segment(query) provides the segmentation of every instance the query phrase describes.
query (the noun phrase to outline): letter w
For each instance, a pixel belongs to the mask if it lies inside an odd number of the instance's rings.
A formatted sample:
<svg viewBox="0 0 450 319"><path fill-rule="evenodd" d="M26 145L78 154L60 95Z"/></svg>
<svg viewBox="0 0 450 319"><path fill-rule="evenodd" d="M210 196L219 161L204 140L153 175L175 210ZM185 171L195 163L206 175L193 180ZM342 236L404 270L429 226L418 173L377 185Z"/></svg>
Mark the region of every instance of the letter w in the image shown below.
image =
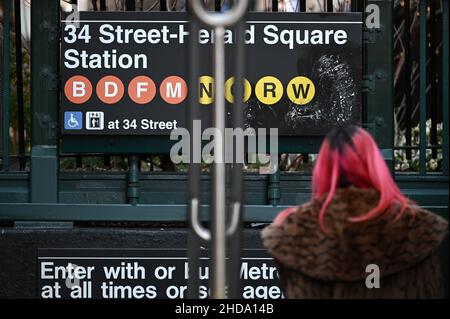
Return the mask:
<svg viewBox="0 0 450 319"><path fill-rule="evenodd" d="M120 271L120 267L116 267L112 266L110 267L104 266L103 268L105 275L106 279L117 279L119 276Z"/></svg>
<svg viewBox="0 0 450 319"><path fill-rule="evenodd" d="M303 84L299 84L297 87L295 84L292 84L293 91L296 99L300 98L307 98L310 86L310 85L309 82L306 86L306 89L305 89Z"/></svg>

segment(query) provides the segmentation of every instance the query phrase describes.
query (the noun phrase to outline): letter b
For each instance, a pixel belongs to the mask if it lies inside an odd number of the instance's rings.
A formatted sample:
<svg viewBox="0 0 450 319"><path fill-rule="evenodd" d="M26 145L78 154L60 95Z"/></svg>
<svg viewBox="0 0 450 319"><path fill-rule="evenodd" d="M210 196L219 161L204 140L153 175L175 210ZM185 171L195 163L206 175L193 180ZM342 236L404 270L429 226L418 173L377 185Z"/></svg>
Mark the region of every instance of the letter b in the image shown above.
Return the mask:
<svg viewBox="0 0 450 319"><path fill-rule="evenodd" d="M67 99L71 102L76 104L80 104L84 103L89 100L92 94L92 85L90 81L86 77L77 75L73 76L66 81L64 88L64 93Z"/></svg>

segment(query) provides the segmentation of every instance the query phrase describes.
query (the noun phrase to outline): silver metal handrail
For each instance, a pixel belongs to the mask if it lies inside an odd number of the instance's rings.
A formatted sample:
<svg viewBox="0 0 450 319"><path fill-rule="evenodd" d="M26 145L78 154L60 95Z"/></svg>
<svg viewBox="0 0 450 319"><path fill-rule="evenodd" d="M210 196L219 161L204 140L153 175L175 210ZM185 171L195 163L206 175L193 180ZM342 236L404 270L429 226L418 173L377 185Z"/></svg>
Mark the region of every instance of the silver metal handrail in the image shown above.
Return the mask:
<svg viewBox="0 0 450 319"><path fill-rule="evenodd" d="M193 14L203 23L214 28L214 48L213 52L214 58L215 102L213 113L213 124L220 135L215 137L214 158L214 164L212 169L211 232L201 226L199 219L199 209L198 198L191 199L191 227L198 236L204 240L211 240L211 296L215 299L222 299L226 298L227 271L226 266L226 248L227 236L231 236L237 232L240 220L241 202L234 202L232 208L232 216L228 230L226 224L226 178L225 155L225 84L225 28L232 26L242 19L247 10L249 0L240 0L227 13L214 13L206 11L200 1L189 1Z"/></svg>
<svg viewBox="0 0 450 319"><path fill-rule="evenodd" d="M202 239L206 241L212 240L211 239L211 232L207 229L202 226L198 216L199 214L199 201L197 198L193 198L192 200L191 198L191 203L190 207L192 227L195 233Z"/></svg>
<svg viewBox="0 0 450 319"><path fill-rule="evenodd" d="M228 11L224 13L210 12L206 11L202 4L202 1L195 0L189 1L189 5L190 5L194 14L200 21L209 26L215 28L221 27L223 28L231 26L235 24L243 17L246 12L248 5L248 0L240 0Z"/></svg>

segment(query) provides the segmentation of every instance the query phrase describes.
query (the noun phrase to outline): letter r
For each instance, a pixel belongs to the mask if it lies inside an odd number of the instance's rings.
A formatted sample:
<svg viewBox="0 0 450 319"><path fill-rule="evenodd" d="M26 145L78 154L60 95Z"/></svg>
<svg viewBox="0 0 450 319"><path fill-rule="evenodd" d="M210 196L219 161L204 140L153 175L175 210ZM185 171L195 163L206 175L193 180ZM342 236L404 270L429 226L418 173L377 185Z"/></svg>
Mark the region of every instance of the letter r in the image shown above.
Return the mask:
<svg viewBox="0 0 450 319"><path fill-rule="evenodd" d="M276 85L275 83L267 82L265 83L264 84L264 97L268 97L268 93L270 92L271 93L273 98L277 97L276 96Z"/></svg>

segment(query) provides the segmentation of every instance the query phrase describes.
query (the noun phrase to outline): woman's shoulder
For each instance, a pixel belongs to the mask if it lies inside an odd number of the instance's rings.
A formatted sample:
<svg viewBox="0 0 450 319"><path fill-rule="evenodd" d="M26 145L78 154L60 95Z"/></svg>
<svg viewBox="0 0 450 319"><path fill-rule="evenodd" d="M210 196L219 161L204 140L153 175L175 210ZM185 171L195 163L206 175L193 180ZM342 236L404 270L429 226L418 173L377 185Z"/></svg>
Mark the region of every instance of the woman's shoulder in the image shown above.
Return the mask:
<svg viewBox="0 0 450 319"><path fill-rule="evenodd" d="M444 238L448 233L448 221L444 218L424 208L414 204L408 206L403 214L399 214L400 208L394 207L390 218L386 221L382 223L381 229L384 235L388 238L402 238L401 242L404 250L410 250L413 255L417 258L429 255L436 250Z"/></svg>
<svg viewBox="0 0 450 319"><path fill-rule="evenodd" d="M284 209L278 213L273 222L262 230L261 235L263 240L270 238L274 239L283 234L296 233L296 229L294 228L300 227L313 226L317 221L317 213L318 213L316 201L313 200L298 206L289 207Z"/></svg>
<svg viewBox="0 0 450 319"><path fill-rule="evenodd" d="M278 261L292 268L297 268L300 255L314 247L325 244L322 240L327 236L321 231L317 220L318 208L315 201L311 201L299 206L288 208L280 212L274 222L264 228L261 232L261 237L263 244L271 255Z"/></svg>

